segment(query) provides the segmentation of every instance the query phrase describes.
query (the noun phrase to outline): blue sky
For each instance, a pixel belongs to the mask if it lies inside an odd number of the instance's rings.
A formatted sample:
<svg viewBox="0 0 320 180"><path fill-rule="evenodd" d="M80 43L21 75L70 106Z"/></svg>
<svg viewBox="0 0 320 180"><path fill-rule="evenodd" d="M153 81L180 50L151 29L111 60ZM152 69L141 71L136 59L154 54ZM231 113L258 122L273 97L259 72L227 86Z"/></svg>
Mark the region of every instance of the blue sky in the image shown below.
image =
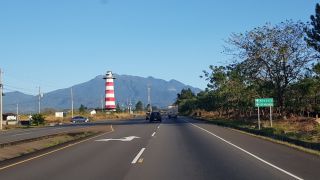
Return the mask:
<svg viewBox="0 0 320 180"><path fill-rule="evenodd" d="M44 92L64 88L87 81L111 69L115 73L146 77L150 76L167 80L175 79L187 84L204 89L206 85L205 81L198 76L210 65L224 65L231 58L222 53L224 42L232 32L241 33L268 22L275 24L287 19L309 21L310 14L314 14L315 0L243 0L239 1L233 0L0 0L0 68L4 71L3 78L6 87L5 91L18 90L30 94L36 94L39 84Z"/></svg>

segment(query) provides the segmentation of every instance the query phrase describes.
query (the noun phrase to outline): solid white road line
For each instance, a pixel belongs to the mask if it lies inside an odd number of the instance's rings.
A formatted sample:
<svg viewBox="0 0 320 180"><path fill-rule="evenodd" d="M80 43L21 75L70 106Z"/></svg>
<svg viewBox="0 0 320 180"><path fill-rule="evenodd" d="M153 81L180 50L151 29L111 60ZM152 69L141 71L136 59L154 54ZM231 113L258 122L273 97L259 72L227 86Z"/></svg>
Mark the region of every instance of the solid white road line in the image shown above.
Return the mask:
<svg viewBox="0 0 320 180"><path fill-rule="evenodd" d="M215 134L205 129L194 124L187 121L185 121L189 123L195 127L196 127L212 135L226 143L240 150L264 163L284 173L294 178L299 180L303 180L303 178L301 178L281 168L276 166L271 163L270 163L263 159L251 153L236 145L230 142Z"/></svg>
<svg viewBox="0 0 320 180"><path fill-rule="evenodd" d="M152 137L154 137L156 133L155 131L152 135Z"/></svg>
<svg viewBox="0 0 320 180"><path fill-rule="evenodd" d="M145 150L147 148L142 148L135 158L133 159L132 164L136 164L139 159Z"/></svg>

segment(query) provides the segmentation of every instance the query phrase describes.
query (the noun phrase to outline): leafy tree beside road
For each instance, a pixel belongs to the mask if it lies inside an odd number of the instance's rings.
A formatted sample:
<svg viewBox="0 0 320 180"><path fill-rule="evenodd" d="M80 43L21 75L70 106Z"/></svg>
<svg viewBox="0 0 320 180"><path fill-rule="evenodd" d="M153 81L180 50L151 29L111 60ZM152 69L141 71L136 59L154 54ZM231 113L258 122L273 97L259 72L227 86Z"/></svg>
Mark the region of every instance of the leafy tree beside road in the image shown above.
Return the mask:
<svg viewBox="0 0 320 180"><path fill-rule="evenodd" d="M85 113L85 112L87 109L87 107L82 104L81 104L79 108L79 112L81 113Z"/></svg>
<svg viewBox="0 0 320 180"><path fill-rule="evenodd" d="M197 109L218 112L219 116L227 115L237 117L241 116L250 117L254 111L254 99L270 97L275 99L275 105L277 108L277 114L283 117L289 114L309 114L310 112L319 113L320 109L319 103L320 99L320 66L317 62L320 56L317 50L320 45L319 41L320 23L318 23L320 17L318 12L316 16L311 18L314 22L314 29L309 30L305 24L301 22L286 21L276 25L267 24L244 33L232 34L227 42L226 54L231 54L235 61L225 66L209 66L209 71L205 71L202 77L208 82L207 89L197 95L193 94L190 90L183 90L177 96L176 104L179 105L179 111L183 113L190 113ZM319 4L316 11L320 11Z"/></svg>
<svg viewBox="0 0 320 180"><path fill-rule="evenodd" d="M138 101L135 106L135 110L139 112L143 111L144 107L143 108L143 103L140 101Z"/></svg>
<svg viewBox="0 0 320 180"><path fill-rule="evenodd" d="M311 15L310 17L311 21L311 27L305 27L305 31L307 35L307 37L305 37L305 39L309 46L313 47L316 51L320 52L320 6L317 2L315 10L315 15Z"/></svg>
<svg viewBox="0 0 320 180"><path fill-rule="evenodd" d="M33 114L32 117L32 124L39 126L39 125L43 125L45 120L45 117L41 114Z"/></svg>
<svg viewBox="0 0 320 180"><path fill-rule="evenodd" d="M264 87L270 97L275 97L277 104L281 111L286 110L286 96L291 84L296 82L304 76L309 66L316 60L317 54L313 49L309 48L307 44L304 40L305 34L304 29L305 25L301 22L286 21L274 26L268 24L264 26L256 28L244 34L233 34L229 40L229 44L236 48L232 52L238 60L238 64L244 76L249 84L256 84L260 87ZM259 93L259 97L263 97L263 93Z"/></svg>

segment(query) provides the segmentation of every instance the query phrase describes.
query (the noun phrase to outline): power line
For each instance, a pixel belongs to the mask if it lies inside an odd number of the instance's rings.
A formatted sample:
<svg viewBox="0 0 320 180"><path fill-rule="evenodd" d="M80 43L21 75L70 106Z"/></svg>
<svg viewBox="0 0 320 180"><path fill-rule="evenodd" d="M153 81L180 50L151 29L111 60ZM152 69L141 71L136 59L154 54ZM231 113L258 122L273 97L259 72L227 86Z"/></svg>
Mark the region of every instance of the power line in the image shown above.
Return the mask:
<svg viewBox="0 0 320 180"><path fill-rule="evenodd" d="M14 76L13 76L10 74L6 73L6 75L7 79L11 79L15 80L19 82L23 81L24 82L29 82L31 85L31 83L34 84L38 84L43 85L47 87L51 87L54 88L56 87L52 85L57 83L55 83L46 81L36 80L38 81L34 81L30 80L33 78L23 79L24 78L19 76L18 78ZM28 81L25 81L26 80Z"/></svg>
<svg viewBox="0 0 320 180"><path fill-rule="evenodd" d="M28 92L15 89L11 88L2 88L7 91L9 91L6 93L11 92L18 92L33 96L34 92Z"/></svg>
<svg viewBox="0 0 320 180"><path fill-rule="evenodd" d="M11 79L15 82L18 82L15 84L18 84L27 83L29 87L30 84L37 84L43 88L41 89L44 89L49 88L47 87L54 89L58 87L52 85L58 83L53 83L46 81L33 81L29 79L26 80L22 78L24 77L15 78L14 76L8 75L10 76L6 79ZM37 94L34 90L29 88L21 87L14 85L6 83L3 85L6 86L13 88L15 91L26 92L28 94ZM7 74L6 72L6 76L7 78Z"/></svg>
<svg viewBox="0 0 320 180"><path fill-rule="evenodd" d="M9 90L13 90L23 92L27 92L33 94L35 93L34 90L26 88L19 87L15 86L9 85L6 83L5 82L4 87L8 87L12 89Z"/></svg>
<svg viewBox="0 0 320 180"><path fill-rule="evenodd" d="M37 101L35 98L34 100L28 101L20 101L22 102L18 101L17 101L14 103L7 104L7 103L4 105L9 106L13 106L17 104L18 103L21 105L27 105L36 103Z"/></svg>

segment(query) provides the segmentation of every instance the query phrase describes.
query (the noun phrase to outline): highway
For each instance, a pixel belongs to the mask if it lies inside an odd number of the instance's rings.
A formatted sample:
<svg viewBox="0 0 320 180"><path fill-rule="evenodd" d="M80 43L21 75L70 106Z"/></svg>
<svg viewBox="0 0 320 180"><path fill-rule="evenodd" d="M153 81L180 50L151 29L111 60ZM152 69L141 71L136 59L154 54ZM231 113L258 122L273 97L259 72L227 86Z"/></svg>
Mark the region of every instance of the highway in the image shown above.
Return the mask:
<svg viewBox="0 0 320 180"><path fill-rule="evenodd" d="M84 141L41 154L7 163L0 163L0 179L13 180L24 179L41 180L62 179L91 180L110 179L114 180L121 179L130 180L153 179L157 180L170 179L174 180L179 179L262 179L319 179L320 156L312 155L278 144L226 128L182 117L176 120L165 120L161 123L149 123L143 119L139 120L116 121L108 122L113 127L113 131L108 132Z"/></svg>

